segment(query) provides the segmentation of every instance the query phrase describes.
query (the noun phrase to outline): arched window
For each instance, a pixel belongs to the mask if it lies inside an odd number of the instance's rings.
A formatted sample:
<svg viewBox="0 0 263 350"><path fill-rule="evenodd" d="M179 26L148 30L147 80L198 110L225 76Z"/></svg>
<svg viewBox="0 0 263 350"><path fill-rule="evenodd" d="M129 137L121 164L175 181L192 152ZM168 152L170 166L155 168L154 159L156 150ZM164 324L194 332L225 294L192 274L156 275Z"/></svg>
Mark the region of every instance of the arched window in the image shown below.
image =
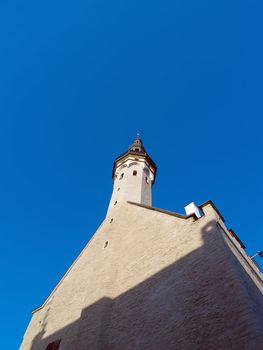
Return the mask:
<svg viewBox="0 0 263 350"><path fill-rule="evenodd" d="M126 166L127 168L127 164L123 164L122 167L121 165L119 171L125 168Z"/></svg>
<svg viewBox="0 0 263 350"><path fill-rule="evenodd" d="M120 180L124 177L124 173L123 172L120 176Z"/></svg>
<svg viewBox="0 0 263 350"><path fill-rule="evenodd" d="M133 172L133 176L136 176L137 175L137 171L135 169Z"/></svg>
<svg viewBox="0 0 263 350"><path fill-rule="evenodd" d="M146 175L145 180L148 185L149 183L149 179Z"/></svg>
<svg viewBox="0 0 263 350"><path fill-rule="evenodd" d="M129 167L131 167L135 165L138 165L138 162L131 162L129 165Z"/></svg>
<svg viewBox="0 0 263 350"><path fill-rule="evenodd" d="M146 176L149 176L149 169L145 167L144 169L143 169Z"/></svg>

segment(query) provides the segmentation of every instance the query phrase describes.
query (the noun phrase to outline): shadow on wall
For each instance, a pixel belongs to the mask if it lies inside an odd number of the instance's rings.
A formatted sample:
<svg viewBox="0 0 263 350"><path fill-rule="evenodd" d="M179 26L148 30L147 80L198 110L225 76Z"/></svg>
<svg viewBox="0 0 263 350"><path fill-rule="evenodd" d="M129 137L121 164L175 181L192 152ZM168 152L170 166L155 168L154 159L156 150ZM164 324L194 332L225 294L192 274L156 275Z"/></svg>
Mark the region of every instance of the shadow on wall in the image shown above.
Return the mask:
<svg viewBox="0 0 263 350"><path fill-rule="evenodd" d="M30 350L45 350L49 344L57 340L61 339L59 350L136 350L147 349L151 350L202 349L257 349L259 344L263 344L263 298L261 293L232 253L215 221L211 221L203 230L202 234L204 242L203 246L193 251L157 273L148 279L122 294L114 299L103 298L94 304L82 310L81 316L78 320L49 336L45 338L45 320L42 330L34 339ZM58 348L50 346L49 350Z"/></svg>

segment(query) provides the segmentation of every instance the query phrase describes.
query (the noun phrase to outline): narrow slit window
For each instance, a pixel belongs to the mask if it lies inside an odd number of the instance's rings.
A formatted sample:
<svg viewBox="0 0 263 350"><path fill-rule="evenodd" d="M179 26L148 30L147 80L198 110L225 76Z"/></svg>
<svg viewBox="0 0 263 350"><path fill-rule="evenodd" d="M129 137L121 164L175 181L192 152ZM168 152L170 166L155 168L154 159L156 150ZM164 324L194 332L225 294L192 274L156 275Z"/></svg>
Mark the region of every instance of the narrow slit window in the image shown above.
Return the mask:
<svg viewBox="0 0 263 350"><path fill-rule="evenodd" d="M113 218L111 218L110 223L114 222L113 221Z"/></svg>
<svg viewBox="0 0 263 350"><path fill-rule="evenodd" d="M117 203L117 202L116 200L114 203L114 207Z"/></svg>
<svg viewBox="0 0 263 350"><path fill-rule="evenodd" d="M137 171L135 169L133 172L133 176L136 176L137 175Z"/></svg>
<svg viewBox="0 0 263 350"><path fill-rule="evenodd" d="M145 180L148 185L149 183L149 178L146 176Z"/></svg>
<svg viewBox="0 0 263 350"><path fill-rule="evenodd" d="M123 179L124 175L124 174L123 172L120 176L120 180Z"/></svg>
<svg viewBox="0 0 263 350"><path fill-rule="evenodd" d="M104 244L104 249L107 248L109 242L107 240Z"/></svg>

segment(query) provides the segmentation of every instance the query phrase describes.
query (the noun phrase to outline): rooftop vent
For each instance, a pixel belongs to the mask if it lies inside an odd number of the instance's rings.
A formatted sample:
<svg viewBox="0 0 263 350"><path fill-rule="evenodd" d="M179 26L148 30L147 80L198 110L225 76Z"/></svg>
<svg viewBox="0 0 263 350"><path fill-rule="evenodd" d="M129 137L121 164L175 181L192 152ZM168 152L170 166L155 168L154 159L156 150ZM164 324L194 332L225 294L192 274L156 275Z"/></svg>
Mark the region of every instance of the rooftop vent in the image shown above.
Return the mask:
<svg viewBox="0 0 263 350"><path fill-rule="evenodd" d="M202 212L197 205L193 202L191 202L191 203L184 207L186 214L187 215L195 214L198 217L196 218L200 218L202 216Z"/></svg>

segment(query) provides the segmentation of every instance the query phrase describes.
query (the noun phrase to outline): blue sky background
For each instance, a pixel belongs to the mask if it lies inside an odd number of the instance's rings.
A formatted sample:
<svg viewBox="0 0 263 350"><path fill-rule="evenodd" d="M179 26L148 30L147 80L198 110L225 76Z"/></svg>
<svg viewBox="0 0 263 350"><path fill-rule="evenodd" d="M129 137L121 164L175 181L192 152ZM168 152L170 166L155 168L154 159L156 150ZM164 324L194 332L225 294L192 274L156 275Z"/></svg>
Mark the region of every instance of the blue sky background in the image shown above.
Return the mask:
<svg viewBox="0 0 263 350"><path fill-rule="evenodd" d="M262 3L254 0L247 2L230 0L212 1L207 0L127 1L22 1L2 0L0 4L0 149L1 158L0 189L1 275L2 284L0 302L1 344L4 349L17 349L31 316L31 310L42 303L104 218L112 189L111 171L114 158L126 150L133 140L137 130L140 130L146 148L159 167L153 195L154 206L182 213L185 205L192 201L199 204L211 198L227 221L247 246L247 252L251 254L263 248L262 197L262 149L262 108L263 78Z"/></svg>

